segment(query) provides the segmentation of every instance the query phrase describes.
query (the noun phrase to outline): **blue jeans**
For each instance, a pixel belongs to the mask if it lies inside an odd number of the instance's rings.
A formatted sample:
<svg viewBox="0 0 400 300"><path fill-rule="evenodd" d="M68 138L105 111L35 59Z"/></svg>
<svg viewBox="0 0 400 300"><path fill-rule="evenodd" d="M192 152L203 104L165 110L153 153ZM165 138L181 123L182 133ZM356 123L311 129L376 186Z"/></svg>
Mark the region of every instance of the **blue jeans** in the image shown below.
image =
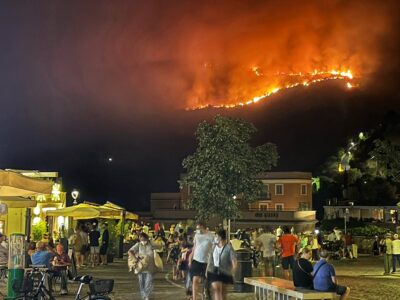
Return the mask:
<svg viewBox="0 0 400 300"><path fill-rule="evenodd" d="M138 274L139 286L140 292L142 299L144 299L149 298L151 293L153 289L153 277L152 273L147 272L143 272Z"/></svg>
<svg viewBox="0 0 400 300"><path fill-rule="evenodd" d="M392 254L393 264L393 272L396 272L396 259L399 264L400 267L400 254Z"/></svg>

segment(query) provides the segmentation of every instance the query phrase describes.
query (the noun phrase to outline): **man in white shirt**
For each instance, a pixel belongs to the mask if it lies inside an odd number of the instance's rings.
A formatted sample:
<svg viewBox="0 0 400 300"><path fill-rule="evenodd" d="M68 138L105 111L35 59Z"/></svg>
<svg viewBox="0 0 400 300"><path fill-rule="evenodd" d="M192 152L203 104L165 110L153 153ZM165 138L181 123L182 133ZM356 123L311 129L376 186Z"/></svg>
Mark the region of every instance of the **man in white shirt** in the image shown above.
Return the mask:
<svg viewBox="0 0 400 300"><path fill-rule="evenodd" d="M265 276L275 276L275 252L277 239L275 235L271 232L270 228L266 228L265 232L261 235L255 240L255 244L259 249L263 251L263 258L265 270Z"/></svg>
<svg viewBox="0 0 400 300"><path fill-rule="evenodd" d="M205 278L208 260L211 253L214 240L214 236L212 234L205 230L205 226L202 222L198 222L196 226L196 233L194 239L194 243L192 252L189 258L190 275L192 278L192 300L198 300L198 293L202 278Z"/></svg>

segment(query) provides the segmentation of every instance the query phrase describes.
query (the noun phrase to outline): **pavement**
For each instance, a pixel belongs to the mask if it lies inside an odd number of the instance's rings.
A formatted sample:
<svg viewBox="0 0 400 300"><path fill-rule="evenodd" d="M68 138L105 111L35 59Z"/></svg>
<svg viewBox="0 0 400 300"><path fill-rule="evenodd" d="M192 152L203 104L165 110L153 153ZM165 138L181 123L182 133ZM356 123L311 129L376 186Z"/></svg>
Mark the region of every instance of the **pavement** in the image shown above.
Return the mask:
<svg viewBox="0 0 400 300"><path fill-rule="evenodd" d="M350 260L332 261L336 269L339 283L351 287L350 299L358 300L382 300L400 300L400 272L390 275L383 275L383 261L382 257L365 256L355 260ZM80 270L79 275L88 274L92 275L95 279L114 279L115 283L112 298L116 300L126 300L124 299L140 300L140 296L138 290L137 276L128 272L127 264L125 260L118 260L107 266L101 266L94 268L87 268ZM151 299L176 300L185 299L185 290L182 282L171 280L170 268L168 265L165 271L156 274L154 282L154 291ZM253 293L234 293L231 287L228 295L228 299L240 300L249 299L254 299ZM69 283L69 290L70 294L67 296L60 296L54 294L57 300L73 300L77 289L79 285L73 283ZM0 292L5 293L5 287L3 282L0 282ZM257 276L258 270L254 270L254 276Z"/></svg>

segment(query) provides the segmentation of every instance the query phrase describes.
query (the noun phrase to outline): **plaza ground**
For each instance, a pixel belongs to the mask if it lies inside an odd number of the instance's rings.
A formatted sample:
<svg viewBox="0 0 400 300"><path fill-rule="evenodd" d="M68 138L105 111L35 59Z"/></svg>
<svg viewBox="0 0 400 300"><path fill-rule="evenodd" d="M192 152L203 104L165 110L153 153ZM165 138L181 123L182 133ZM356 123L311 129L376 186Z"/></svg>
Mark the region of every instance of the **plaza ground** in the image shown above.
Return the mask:
<svg viewBox="0 0 400 300"><path fill-rule="evenodd" d="M351 290L351 294L350 299L360 300L363 299L371 299L400 300L400 272L387 276L383 276L383 261L382 257L363 256L356 260L349 260L333 261L337 271L338 279L340 284L350 286ZM137 278L133 273L129 273L127 267L125 260L118 260L109 266L82 269L80 274L90 274L99 279L115 279L113 299L118 300L128 299L139 300L140 296L138 290ZM166 271L156 274L154 283L155 287L152 299L173 300L185 299L185 291L182 283L171 281L170 269L167 265ZM254 295L250 293L244 294L234 293L231 288L228 299L254 299ZM70 300L74 299L74 293L77 288L77 284L69 284L70 295L66 296L59 296L55 294L56 299L65 300ZM0 290L3 294L5 291L4 283L0 282Z"/></svg>

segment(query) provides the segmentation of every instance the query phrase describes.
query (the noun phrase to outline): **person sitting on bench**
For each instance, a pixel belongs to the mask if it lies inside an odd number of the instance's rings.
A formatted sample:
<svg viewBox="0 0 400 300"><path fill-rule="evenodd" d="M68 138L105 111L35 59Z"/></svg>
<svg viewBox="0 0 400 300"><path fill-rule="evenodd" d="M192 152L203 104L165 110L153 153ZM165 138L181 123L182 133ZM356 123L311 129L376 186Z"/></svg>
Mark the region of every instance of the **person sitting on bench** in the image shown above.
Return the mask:
<svg viewBox="0 0 400 300"><path fill-rule="evenodd" d="M312 255L312 251L306 247L301 250L300 256L295 262L293 266L293 278L294 286L296 287L308 289L313 289L313 278L312 274L313 270L313 267L310 261Z"/></svg>
<svg viewBox="0 0 400 300"><path fill-rule="evenodd" d="M320 253L320 259L314 267L313 274L314 278L313 282L315 290L319 291L328 292L335 292L341 296L339 300L344 300L348 298L350 292L350 288L345 286L338 285L338 284L334 267L328 263L329 257L329 253L326 249L322 249Z"/></svg>

